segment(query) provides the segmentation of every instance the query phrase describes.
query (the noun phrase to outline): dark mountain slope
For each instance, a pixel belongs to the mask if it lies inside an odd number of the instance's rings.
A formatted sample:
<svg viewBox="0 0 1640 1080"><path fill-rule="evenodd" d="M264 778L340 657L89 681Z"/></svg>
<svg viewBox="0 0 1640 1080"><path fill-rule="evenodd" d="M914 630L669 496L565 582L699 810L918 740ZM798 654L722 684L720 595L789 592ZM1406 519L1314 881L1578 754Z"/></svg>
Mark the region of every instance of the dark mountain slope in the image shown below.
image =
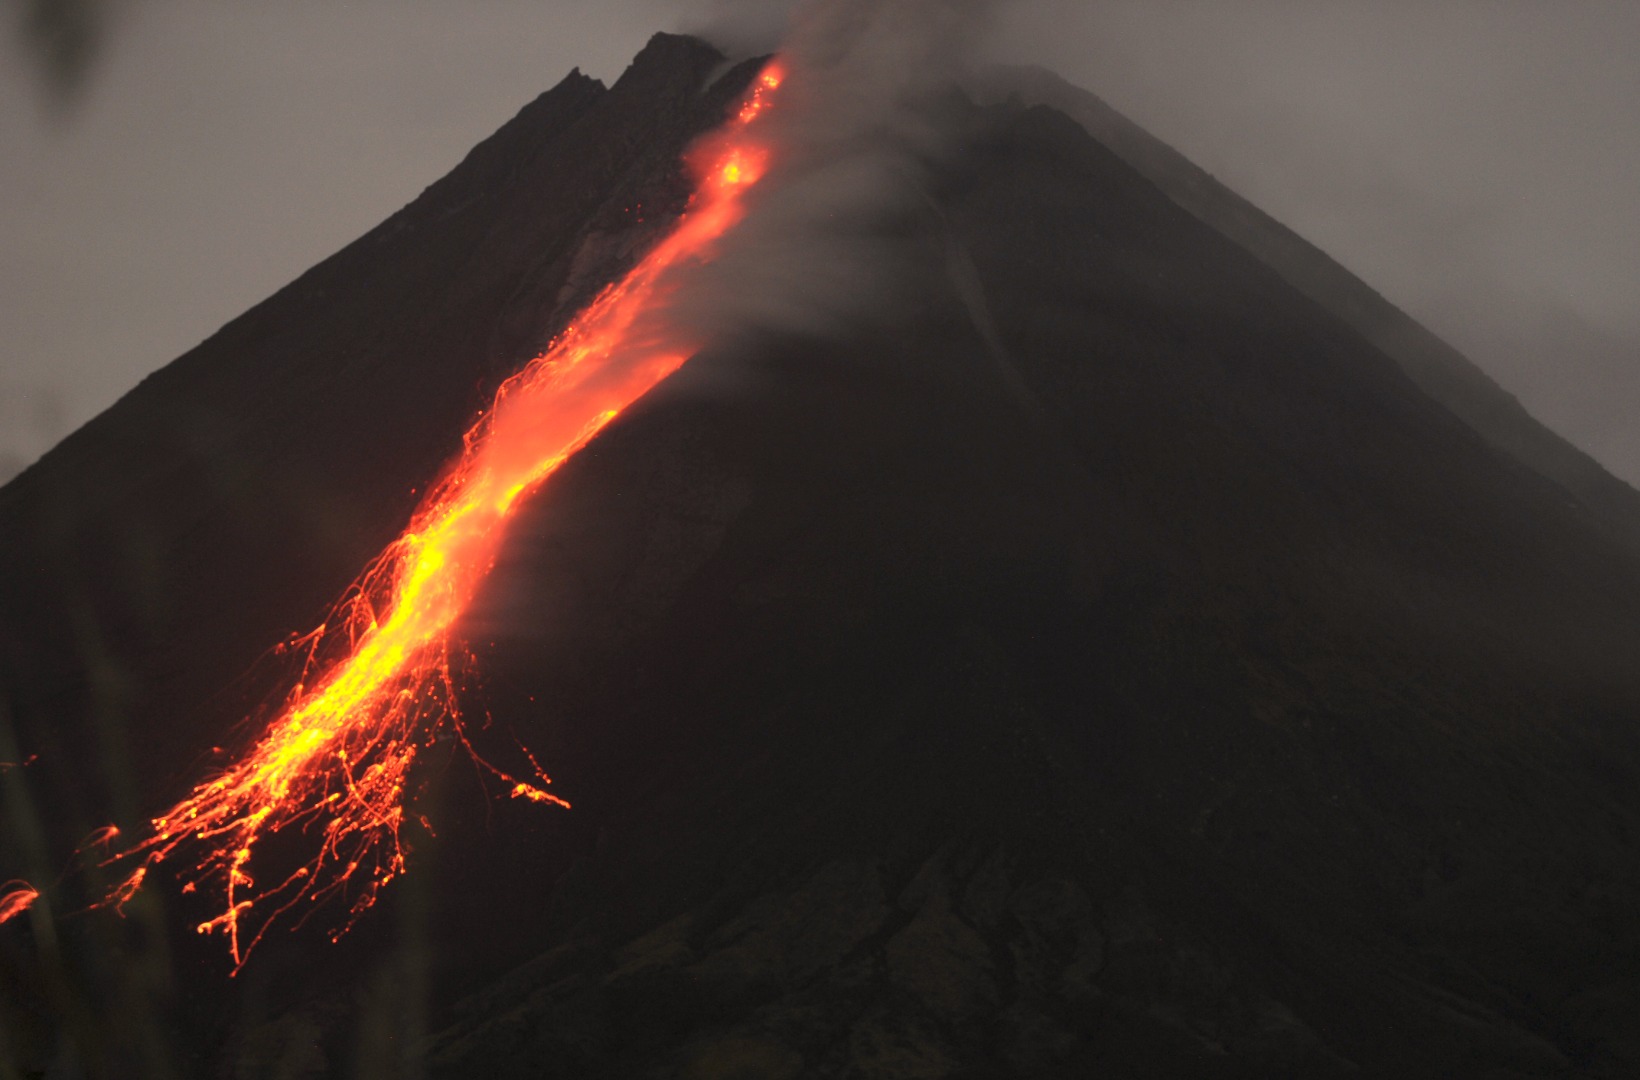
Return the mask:
<svg viewBox="0 0 1640 1080"><path fill-rule="evenodd" d="M1640 1006L1640 878L1636 789L1640 564L1555 484L1492 448L1351 327L1178 205L1059 112L956 103L946 117L957 153L933 164L929 206L895 221L897 300L834 338L740 336L700 355L569 464L531 505L469 626L494 740L516 732L548 762L573 812L485 801L458 756L429 767L423 804L439 824L386 904L337 947L307 933L272 940L235 983L181 931L198 911L155 890L138 917L167 937L194 1072L258 1076L412 1072L444 1076L1624 1076L1640 1061L1625 1020ZM170 588L211 587L224 607L265 604L264 583L231 577L248 549L286 590L306 571L296 555L219 535L214 564L178 565ZM691 93L713 61L701 49L669 40L639 58L649 94ZM84 757L52 743L43 705L25 698L19 726L49 760L22 772L34 789ZM407 477L428 444L460 434L454 408L373 466ZM233 679L255 645L244 641L189 672L195 702ZM649 127L635 89L629 110L602 116L588 143L624 148ZM62 924L95 970L154 956L132 945L128 961L83 920ZM174 733L157 697L132 722L181 746L233 702L198 708L194 734ZM486 341L512 308L473 306L450 325ZM475 224L472 266L511 249L512 233ZM521 213L529 199L513 172L488 197ZM666 169L634 164L623 182L665 185ZM167 782L139 776L133 798L153 806ZM356 454L340 424L315 449ZM32 953L7 935L8 964L25 971ZM389 511L361 511L369 530L392 531ZM595 252L643 237L607 229ZM176 633L182 649L222 626ZM8 530L34 518L0 506Z"/></svg>
<svg viewBox="0 0 1640 1080"><path fill-rule="evenodd" d="M1177 208L1059 114L1035 110L976 118L972 157L942 175L945 222L924 221L920 299L873 332L841 344L778 342L700 360L560 481L543 503L558 522L525 539L496 585L514 624L540 628L484 657L499 715L534 716L577 811L501 844L557 852L557 885L538 909L563 944L469 1001L467 1018L433 1041L441 1075L751 1070L774 1075L999 1075L1314 1076L1360 1068L1375 1076L1622 1074L1635 1049L1604 1018L1635 994L1634 738L1636 566L1550 484L1498 455L1346 327ZM702 398L729 371L758 391L732 406Z"/></svg>
<svg viewBox="0 0 1640 1080"><path fill-rule="evenodd" d="M1495 446L1565 487L1599 520L1630 544L1640 542L1640 496L1583 452L1531 416L1520 403L1460 353L1403 312L1331 258L1089 92L1041 68L1006 68L990 71L981 82L982 97L998 99L1014 94L1026 102L1045 104L1065 112L1183 208L1259 258L1294 287L1338 316L1396 361L1423 391L1451 410Z"/></svg>

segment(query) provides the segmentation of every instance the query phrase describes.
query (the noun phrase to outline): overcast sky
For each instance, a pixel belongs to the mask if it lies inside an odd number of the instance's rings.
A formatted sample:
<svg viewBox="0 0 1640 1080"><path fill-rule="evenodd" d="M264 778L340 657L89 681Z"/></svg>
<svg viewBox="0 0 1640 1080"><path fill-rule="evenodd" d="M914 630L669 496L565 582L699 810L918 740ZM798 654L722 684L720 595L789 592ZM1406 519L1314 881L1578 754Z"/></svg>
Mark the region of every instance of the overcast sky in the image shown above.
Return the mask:
<svg viewBox="0 0 1640 1080"><path fill-rule="evenodd" d="M1096 92L1320 246L1464 350L1537 413L1634 483L1640 475L1640 124L1640 2L1605 0L1017 0L993 37L998 59L1038 61ZM346 5L318 0L126 0L76 107L64 115L46 107L44 85L14 47L0 68L0 457L29 457L233 317L382 219L455 164L468 148L575 66L611 81L654 29L675 29L687 4L668 0L358 0Z"/></svg>

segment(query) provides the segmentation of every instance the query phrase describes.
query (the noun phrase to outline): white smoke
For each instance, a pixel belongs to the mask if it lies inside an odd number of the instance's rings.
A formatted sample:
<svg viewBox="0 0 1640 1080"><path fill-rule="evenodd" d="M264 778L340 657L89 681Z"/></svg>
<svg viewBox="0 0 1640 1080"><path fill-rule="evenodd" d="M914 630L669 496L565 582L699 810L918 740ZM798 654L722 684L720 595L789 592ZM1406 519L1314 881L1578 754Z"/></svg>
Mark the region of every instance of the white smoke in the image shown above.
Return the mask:
<svg viewBox="0 0 1640 1080"><path fill-rule="evenodd" d="M713 333L765 330L825 336L895 301L905 286L902 268L909 227L926 210L929 167L950 151L950 137L930 103L955 84L965 70L995 5L983 0L812 0L796 5L777 52L788 76L765 127L775 150L772 170L751 197L748 216L725 238L717 258L697 272L684 291L683 316ZM719 36L720 48L736 44Z"/></svg>

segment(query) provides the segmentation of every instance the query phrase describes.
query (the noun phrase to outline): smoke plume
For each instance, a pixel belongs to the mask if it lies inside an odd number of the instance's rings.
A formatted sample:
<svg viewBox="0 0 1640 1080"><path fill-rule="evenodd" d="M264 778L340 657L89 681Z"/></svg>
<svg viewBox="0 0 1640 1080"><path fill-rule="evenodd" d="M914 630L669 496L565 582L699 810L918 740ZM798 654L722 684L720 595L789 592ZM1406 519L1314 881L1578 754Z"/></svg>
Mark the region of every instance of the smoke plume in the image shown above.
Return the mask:
<svg viewBox="0 0 1640 1080"><path fill-rule="evenodd" d="M949 133L942 128L939 110L927 107L959 79L983 36L994 4L980 0L818 0L796 6L777 50L787 74L781 107L770 118L775 162L741 222L711 264L698 270L682 291L681 315L714 336L764 332L828 335L890 303L904 286L905 224L924 212L929 166L951 150ZM750 31L721 28L716 43L730 49L756 34L755 24Z"/></svg>

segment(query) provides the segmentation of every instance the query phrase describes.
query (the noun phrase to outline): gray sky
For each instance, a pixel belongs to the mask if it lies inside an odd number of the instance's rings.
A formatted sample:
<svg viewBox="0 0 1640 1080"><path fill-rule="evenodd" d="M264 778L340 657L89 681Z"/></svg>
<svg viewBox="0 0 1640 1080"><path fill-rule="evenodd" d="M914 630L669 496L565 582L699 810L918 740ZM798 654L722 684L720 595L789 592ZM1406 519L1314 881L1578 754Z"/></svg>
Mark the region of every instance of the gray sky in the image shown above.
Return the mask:
<svg viewBox="0 0 1640 1080"><path fill-rule="evenodd" d="M1640 472L1640 282L1640 3L1612 0L1017 0L995 37L997 58L1040 62L1095 91L1332 254L1465 351L1544 418L1634 483ZM536 0L280 0L127 0L77 108L64 119L43 108L44 88L13 48L0 70L0 458L28 458L224 323L407 202L520 107L575 66L609 81L654 30L676 28L681 4L660 0L603 0L597 5Z"/></svg>

